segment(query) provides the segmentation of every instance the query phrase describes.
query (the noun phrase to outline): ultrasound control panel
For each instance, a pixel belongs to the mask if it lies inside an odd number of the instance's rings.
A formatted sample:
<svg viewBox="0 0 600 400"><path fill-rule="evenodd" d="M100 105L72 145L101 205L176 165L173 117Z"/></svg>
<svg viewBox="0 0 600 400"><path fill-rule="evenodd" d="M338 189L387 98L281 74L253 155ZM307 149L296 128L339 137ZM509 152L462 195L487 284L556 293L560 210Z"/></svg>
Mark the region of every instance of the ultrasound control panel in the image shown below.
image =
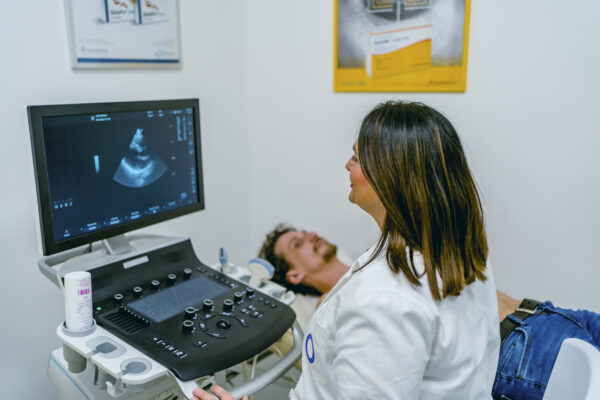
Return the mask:
<svg viewBox="0 0 600 400"><path fill-rule="evenodd" d="M200 262L193 251L190 241L185 241L149 252L142 256L106 265L91 271L94 303L94 317L98 324L170 369L179 378L186 381L217 372L250 358L277 341L294 322L295 314L289 306L217 271Z"/></svg>

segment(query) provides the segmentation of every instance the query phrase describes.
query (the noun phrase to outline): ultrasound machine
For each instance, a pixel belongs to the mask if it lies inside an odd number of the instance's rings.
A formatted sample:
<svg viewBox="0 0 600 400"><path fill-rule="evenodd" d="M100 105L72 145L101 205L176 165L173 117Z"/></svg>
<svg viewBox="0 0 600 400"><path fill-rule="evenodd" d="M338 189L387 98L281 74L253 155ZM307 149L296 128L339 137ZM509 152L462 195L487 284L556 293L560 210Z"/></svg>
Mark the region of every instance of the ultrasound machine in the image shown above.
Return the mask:
<svg viewBox="0 0 600 400"><path fill-rule="evenodd" d="M199 104L197 99L155 101L29 106L28 110L39 210L41 246L44 256L39 262L40 271L64 292L65 274L77 271L89 272L91 281L93 323L89 329L75 332L63 322L55 330L63 345L51 352L48 373L61 399L141 399L172 400L189 398L194 387L207 387L214 382L214 375L262 353L291 328L295 339L292 349L263 374L232 389L234 397L255 393L278 378L294 365L301 353L302 333L289 306L295 295L267 279L271 266L258 258L248 267L229 264L225 251L220 249L220 265L207 265L197 257L189 239L127 232L204 209L204 198L200 135Z"/></svg>

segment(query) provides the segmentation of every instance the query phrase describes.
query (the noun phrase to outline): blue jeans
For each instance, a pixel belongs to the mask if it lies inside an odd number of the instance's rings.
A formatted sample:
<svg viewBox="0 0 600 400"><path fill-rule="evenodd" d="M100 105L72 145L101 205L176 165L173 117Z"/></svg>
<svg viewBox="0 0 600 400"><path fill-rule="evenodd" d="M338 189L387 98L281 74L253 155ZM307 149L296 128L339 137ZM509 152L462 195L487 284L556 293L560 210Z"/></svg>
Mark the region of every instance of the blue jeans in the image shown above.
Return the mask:
<svg viewBox="0 0 600 400"><path fill-rule="evenodd" d="M600 315L586 310L573 310L557 308L550 301L542 303L535 314L528 317L521 321L510 314L508 318L520 324L509 334L501 348L497 371L492 393L493 399L510 400L541 400L562 342L565 338L578 338L590 343L600 350Z"/></svg>

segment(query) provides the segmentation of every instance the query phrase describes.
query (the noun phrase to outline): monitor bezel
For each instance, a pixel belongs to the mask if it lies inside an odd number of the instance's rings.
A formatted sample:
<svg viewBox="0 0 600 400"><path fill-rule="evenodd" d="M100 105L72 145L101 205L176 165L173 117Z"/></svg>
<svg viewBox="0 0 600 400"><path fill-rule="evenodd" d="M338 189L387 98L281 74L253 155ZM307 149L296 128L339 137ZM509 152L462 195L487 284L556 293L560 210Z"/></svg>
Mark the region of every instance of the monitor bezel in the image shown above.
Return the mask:
<svg viewBox="0 0 600 400"><path fill-rule="evenodd" d="M201 210L205 209L205 202L203 176L200 127L200 113L199 100L195 98L184 99L108 102L46 105L27 105L27 111L29 124L38 207L40 233L43 255L50 255L112 237ZM51 209L42 119L48 117L108 113L139 111L151 109L191 108L193 112L196 158L196 179L198 198L197 203L131 221L126 222L89 233L58 241L54 238Z"/></svg>

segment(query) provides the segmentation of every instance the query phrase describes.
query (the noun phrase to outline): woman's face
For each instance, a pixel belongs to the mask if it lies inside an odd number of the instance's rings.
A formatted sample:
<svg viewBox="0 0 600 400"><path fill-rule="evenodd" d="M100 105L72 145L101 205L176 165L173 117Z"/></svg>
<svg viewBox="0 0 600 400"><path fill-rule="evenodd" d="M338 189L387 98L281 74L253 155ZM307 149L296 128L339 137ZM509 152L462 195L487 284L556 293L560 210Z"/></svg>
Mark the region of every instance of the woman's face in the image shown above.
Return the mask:
<svg viewBox="0 0 600 400"><path fill-rule="evenodd" d="M350 173L351 190L349 196L350 202L354 203L373 216L373 212L379 212L383 207L373 188L364 175L362 171L357 151L358 141L355 141L353 148L353 155L348 161L345 166Z"/></svg>

